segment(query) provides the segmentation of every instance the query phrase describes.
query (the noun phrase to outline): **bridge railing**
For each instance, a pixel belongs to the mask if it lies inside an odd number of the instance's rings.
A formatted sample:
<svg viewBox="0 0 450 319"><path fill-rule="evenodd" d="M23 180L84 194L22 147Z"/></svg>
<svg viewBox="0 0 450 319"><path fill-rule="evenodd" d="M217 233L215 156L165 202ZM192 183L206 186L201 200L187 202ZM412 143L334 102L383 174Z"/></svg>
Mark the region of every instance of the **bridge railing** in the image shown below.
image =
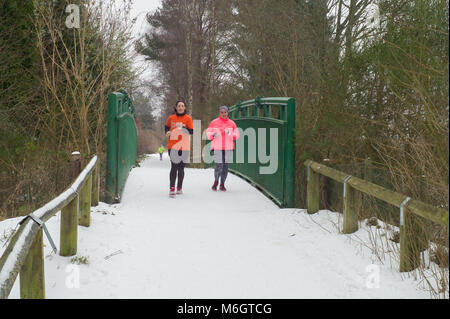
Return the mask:
<svg viewBox="0 0 450 319"><path fill-rule="evenodd" d="M82 172L78 175L73 184L57 197L27 216L20 222L20 226L12 235L4 252L0 258L0 299L7 299L18 275L20 272L20 295L22 299L41 299L45 297L44 257L43 244L43 234L47 235L50 242L54 249L56 248L44 224L59 211L61 211L60 233L60 242L59 255L64 256L74 256L77 251L78 225L90 227L90 219L91 203L97 205L99 200L99 170L98 159L95 155ZM80 172L80 153L73 153L72 167Z"/></svg>
<svg viewBox="0 0 450 319"><path fill-rule="evenodd" d="M121 197L127 178L132 167L136 164L137 152L137 130L135 120L134 107L130 98L125 91L118 91L110 94L108 98L108 113L107 136L106 183L105 192L105 201L108 203L120 202Z"/></svg>
<svg viewBox="0 0 450 319"><path fill-rule="evenodd" d="M233 162L229 164L229 171L243 178L259 189L275 202L279 207L295 207L295 150L294 143L295 137L296 103L295 98L273 97L263 98L258 96L256 99L240 102L229 108L229 116L236 124L240 131L240 137L236 144L236 150L233 155ZM270 168L271 164L264 161L269 150L276 153L272 159L277 167ZM261 170L274 170L266 173ZM265 158L261 158L261 153Z"/></svg>
<svg viewBox="0 0 450 319"><path fill-rule="evenodd" d="M420 263L420 253L426 246L424 235L420 228L417 218L419 216L434 223L444 226L449 227L449 212L441 208L438 208L385 188L378 185L309 160L304 163L307 168L307 213L314 214L319 210L320 196L320 188L319 175L325 176L343 184L343 227L342 232L347 234L352 233L358 230L358 213L357 208L361 193L368 195L392 205L400 209L400 272L408 272L417 268Z"/></svg>

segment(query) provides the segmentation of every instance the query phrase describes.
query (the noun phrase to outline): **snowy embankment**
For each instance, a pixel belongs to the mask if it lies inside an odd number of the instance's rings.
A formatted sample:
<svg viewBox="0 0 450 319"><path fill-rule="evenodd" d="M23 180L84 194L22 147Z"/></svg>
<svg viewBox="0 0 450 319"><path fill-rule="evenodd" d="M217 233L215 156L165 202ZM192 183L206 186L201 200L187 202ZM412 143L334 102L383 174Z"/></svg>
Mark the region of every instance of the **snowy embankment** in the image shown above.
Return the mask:
<svg viewBox="0 0 450 319"><path fill-rule="evenodd" d="M92 208L91 228L79 227L78 258L60 256L53 253L45 237L46 298L275 298L430 298L429 293L419 287L418 282L397 271L397 264L381 263L363 243L369 234L363 227L353 235L341 235L336 227L340 215L326 210L310 216L302 209L281 209L246 182L231 174L227 181L228 192L214 192L210 190L213 179L213 170L186 169L184 193L173 199L168 197L168 177L170 164L166 156L161 162L158 155L151 155L130 172L121 204L109 205L104 203ZM0 221L0 246L10 232L21 218ZM54 242L59 245L59 213L46 223ZM19 277L9 298L19 298ZM1 255L5 247L0 247Z"/></svg>

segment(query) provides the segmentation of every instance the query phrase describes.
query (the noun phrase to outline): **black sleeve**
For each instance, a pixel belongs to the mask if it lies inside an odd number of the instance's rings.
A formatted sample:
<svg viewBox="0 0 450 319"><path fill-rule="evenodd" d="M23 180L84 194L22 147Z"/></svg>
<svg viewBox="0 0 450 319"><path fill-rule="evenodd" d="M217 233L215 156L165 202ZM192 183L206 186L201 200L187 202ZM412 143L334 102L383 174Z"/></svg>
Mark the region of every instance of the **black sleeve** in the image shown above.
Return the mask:
<svg viewBox="0 0 450 319"><path fill-rule="evenodd" d="M170 129L166 124L165 129L165 133L167 133Z"/></svg>

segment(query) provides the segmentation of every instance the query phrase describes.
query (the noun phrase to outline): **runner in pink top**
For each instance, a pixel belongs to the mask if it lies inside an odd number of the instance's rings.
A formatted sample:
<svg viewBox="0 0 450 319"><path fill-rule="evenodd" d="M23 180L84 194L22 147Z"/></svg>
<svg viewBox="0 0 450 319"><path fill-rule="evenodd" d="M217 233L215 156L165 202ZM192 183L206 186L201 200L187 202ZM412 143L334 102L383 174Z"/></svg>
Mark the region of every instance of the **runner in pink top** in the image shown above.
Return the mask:
<svg viewBox="0 0 450 319"><path fill-rule="evenodd" d="M239 137L239 131L234 121L228 118L228 106L221 106L219 109L219 117L211 122L207 130L207 136L211 141L211 148L214 152L215 172L215 180L212 189L216 191L220 180L220 190L226 191L225 182L228 172L228 163L232 162L233 155L233 151L235 148L235 142Z"/></svg>

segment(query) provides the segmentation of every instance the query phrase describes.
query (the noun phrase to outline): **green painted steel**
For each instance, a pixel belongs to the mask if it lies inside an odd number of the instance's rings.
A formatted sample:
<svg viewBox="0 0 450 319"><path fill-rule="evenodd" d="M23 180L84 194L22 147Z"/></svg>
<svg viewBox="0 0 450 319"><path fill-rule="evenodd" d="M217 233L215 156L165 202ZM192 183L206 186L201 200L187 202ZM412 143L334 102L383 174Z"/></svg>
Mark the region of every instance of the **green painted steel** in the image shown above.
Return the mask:
<svg viewBox="0 0 450 319"><path fill-rule="evenodd" d="M240 130L241 137L236 143L236 150L233 157L233 163L228 164L231 172L245 179L262 191L281 207L290 208L295 207L295 132L296 102L294 98L273 97L269 98L256 97L256 99L240 102L230 108L229 115ZM265 150L261 149L262 155L269 155L272 146L277 149L276 155L277 167L273 173L265 174L261 172L262 167L268 169L271 161L261 162L265 159L259 156L259 142L265 139ZM239 147L237 143L243 143L243 147ZM271 146L271 142L277 144ZM270 138L273 134L272 142Z"/></svg>
<svg viewBox="0 0 450 319"><path fill-rule="evenodd" d="M110 94L108 98L108 115L107 138L107 154L106 177L106 188L105 201L108 203L120 202L122 192L130 170L135 165L137 156L137 130L135 122L134 108L131 99L125 91L118 91Z"/></svg>

